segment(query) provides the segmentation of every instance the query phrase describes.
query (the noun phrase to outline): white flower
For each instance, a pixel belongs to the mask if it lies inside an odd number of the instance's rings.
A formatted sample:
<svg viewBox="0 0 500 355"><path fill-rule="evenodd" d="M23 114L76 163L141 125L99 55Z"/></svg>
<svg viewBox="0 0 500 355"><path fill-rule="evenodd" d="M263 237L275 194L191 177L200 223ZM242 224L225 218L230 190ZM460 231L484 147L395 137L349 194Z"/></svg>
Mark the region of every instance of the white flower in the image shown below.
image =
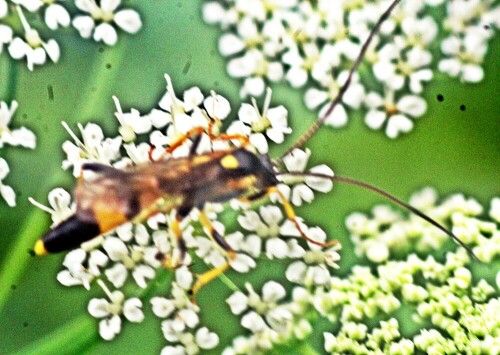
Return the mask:
<svg viewBox="0 0 500 355"><path fill-rule="evenodd" d="M92 34L95 41L101 41L108 45L112 46L116 44L118 36L116 30L111 24L113 23L121 29L129 33L134 34L138 32L142 26L142 22L139 15L136 11L129 9L121 10L115 13L122 0L101 0L98 6L95 0L76 0L75 5L81 10L90 14L90 16L78 16L72 21L73 25L79 32L83 38L89 38Z"/></svg>
<svg viewBox="0 0 500 355"><path fill-rule="evenodd" d="M500 198L498 197L496 197L491 200L491 207L489 213L490 217L498 223L500 223Z"/></svg>
<svg viewBox="0 0 500 355"><path fill-rule="evenodd" d="M71 21L70 15L66 9L66 8L61 5L54 2L50 3L50 1L46 9L44 19L48 27L52 30L56 30L59 26L63 27L67 27L70 25Z"/></svg>
<svg viewBox="0 0 500 355"><path fill-rule="evenodd" d="M118 289L123 286L130 272L137 285L142 288L146 288L148 279L152 279L155 275L155 270L149 265L145 264L145 257L149 242L149 236L144 225L136 225L134 233L134 240L136 244L130 244L126 245L123 241L118 238L109 237L104 240L103 247L110 259L116 263L112 267L107 269L105 273L110 282Z"/></svg>
<svg viewBox="0 0 500 355"><path fill-rule="evenodd" d="M401 97L396 103L394 99L394 91L388 90L384 99L378 93L372 92L367 95L365 102L369 109L365 117L365 123L372 129L380 129L385 125L386 135L390 138L396 138L399 134L409 132L413 127L413 122L409 117L417 118L423 115L428 107L425 100L418 96L412 95L408 95Z"/></svg>
<svg viewBox="0 0 500 355"><path fill-rule="evenodd" d="M310 203L314 198L313 190L325 193L331 191L333 184L331 179L320 178L310 176L306 178L284 174L282 178L284 183L291 186L291 192L286 193L291 196L290 201L297 206L301 205L303 201ZM305 171L311 152L307 147L305 150L295 149L283 159L287 171L301 173ZM333 172L327 165L319 165L310 169L309 172L333 176Z"/></svg>
<svg viewBox="0 0 500 355"><path fill-rule="evenodd" d="M10 207L14 207L16 205L15 196L16 198L15 193L13 189L9 186L2 183L2 179L3 181L9 172L9 167L7 163L4 159L0 157L0 194Z"/></svg>
<svg viewBox="0 0 500 355"><path fill-rule="evenodd" d="M106 266L109 260L109 259L104 253L99 250L94 250L89 253L83 249L79 248L71 251L65 256L63 264L66 268L66 269L58 273L57 280L63 285L68 287L78 285L83 285L86 289L90 289L91 282L97 277L101 275L101 268Z"/></svg>
<svg viewBox="0 0 500 355"><path fill-rule="evenodd" d="M217 346L219 342L219 338L217 334L213 332L211 332L205 327L201 327L203 328L198 329L195 336L196 342L201 349L212 349Z"/></svg>
<svg viewBox="0 0 500 355"><path fill-rule="evenodd" d="M51 207L47 207L41 204L30 197L29 200L32 204L41 209L51 214L51 218L53 222L52 227L53 227L59 224L75 213L76 208L76 204L71 202L71 195L65 190L61 188L55 188L49 192L48 199L49 203Z"/></svg>
<svg viewBox="0 0 500 355"><path fill-rule="evenodd" d="M27 148L34 149L36 145L36 138L32 131L29 130L24 127L17 129L11 129L8 127L16 110L18 106L17 101L12 101L10 109L5 102L1 101L0 104L0 149L6 144L14 146L22 146Z"/></svg>
<svg viewBox="0 0 500 355"><path fill-rule="evenodd" d="M326 249L323 249L317 245L309 244L309 249L302 253L301 259L290 264L286 271L286 276L289 281L306 286L317 285L315 286L327 285L330 281L331 277L330 272L330 268L338 268L337 262L341 259L337 251L341 248L340 243ZM319 241L326 241L326 233L319 227L311 228L304 231L309 238Z"/></svg>
<svg viewBox="0 0 500 355"><path fill-rule="evenodd" d="M33 72L34 65L41 65L45 63L47 54L53 62L58 62L60 55L60 50L56 41L52 39L46 42L42 41L38 32L34 29L32 29L27 21L21 8L18 5L16 8L25 32L25 41L19 37L15 37L9 44L9 52L12 58L18 60L26 57L28 69Z"/></svg>
<svg viewBox="0 0 500 355"><path fill-rule="evenodd" d="M63 125L75 142L65 141L63 144L63 149L67 156L62 165L63 169L67 169L73 165L73 176L78 177L81 173L81 166L88 161L96 162L108 165L120 157L120 149L122 142L121 137L111 138L104 139L104 135L100 126L89 122L84 128L80 123L78 126L82 136L83 142L74 134L66 123L62 122Z"/></svg>
<svg viewBox="0 0 500 355"><path fill-rule="evenodd" d="M487 50L487 43L484 38L473 33L474 34L468 34L462 39L456 36L451 36L442 41L441 48L442 52L449 57L441 60L438 66L440 71L444 72L453 77L458 77L467 82L478 82L482 80L484 76L484 72L481 66L482 62Z"/></svg>
<svg viewBox="0 0 500 355"><path fill-rule="evenodd" d="M137 298L132 298L125 300L125 297L123 293L119 291L110 292L102 281L99 280L98 282L105 292L109 300L98 298L91 299L88 306L88 310L91 315L96 318L103 318L99 324L99 333L104 340L112 340L121 330L121 315L131 322L138 323L144 321L144 315L142 311L142 302Z"/></svg>
<svg viewBox="0 0 500 355"><path fill-rule="evenodd" d="M138 110L134 109L131 109L130 113L123 113L120 103L117 97L113 96L116 108L115 116L119 122L121 126L119 129L120 134L122 137L124 142L128 143L135 140L137 134L142 134L150 132L153 126L150 116L141 116Z"/></svg>
<svg viewBox="0 0 500 355"><path fill-rule="evenodd" d="M7 16L9 8L6 0L0 0L0 18L3 18Z"/></svg>
<svg viewBox="0 0 500 355"><path fill-rule="evenodd" d="M423 49L417 46L413 46L407 47L406 42L399 45L388 43L379 52L379 58L378 62L374 64L373 69L374 74L378 80L382 82L385 86L391 90L400 90L407 81L409 89L413 93L421 93L423 89L422 82L431 80L433 76L432 70L428 68L432 60L431 52Z"/></svg>
<svg viewBox="0 0 500 355"><path fill-rule="evenodd" d="M269 281L262 287L262 296L256 293L253 288L249 283L245 284L249 295L247 296L241 292L237 292L230 296L227 301L230 306L233 313L238 314L248 311L241 319L242 326L248 329L253 333L261 333L271 329L278 332L283 332L291 322L293 316L290 310L284 305L278 303L286 296L286 292L283 286L274 281Z"/></svg>
<svg viewBox="0 0 500 355"><path fill-rule="evenodd" d="M315 109L326 101L328 103L319 110L319 117L322 117L326 112L330 106L331 101L335 99L348 77L349 71L342 71L335 80L329 73L321 74L322 77L327 78L321 84L324 89L311 88L306 91L305 98L306 106L311 109ZM356 73L352 78L351 83L349 87L342 98L342 102L348 106L355 109L359 108L364 98L365 90L363 86L359 81L359 77ZM347 113L343 105L339 103L328 116L324 122L334 127L342 127L347 123L348 119Z"/></svg>
<svg viewBox="0 0 500 355"><path fill-rule="evenodd" d="M259 246L260 250L261 241L258 239L263 239L265 243L266 256L271 259L274 258L282 259L289 256L289 246L286 241L280 238L280 225L284 218L280 208L276 206L261 206L258 213L254 211L245 211L244 214L238 217L238 222L244 229L253 233L247 236L246 244L255 243L255 246ZM258 255L257 250L254 250L253 255ZM228 242L234 242L234 240L230 238ZM242 246L234 245L235 248L239 248Z"/></svg>
<svg viewBox="0 0 500 355"><path fill-rule="evenodd" d="M3 46L11 42L13 38L13 31L10 27L3 24L0 24L0 54L3 50ZM0 5L1 7L1 3L0 1ZM0 18L2 17L0 14Z"/></svg>
<svg viewBox="0 0 500 355"><path fill-rule="evenodd" d="M269 108L272 91L268 87L262 112L259 112L255 99L252 99L252 105L243 103L238 112L239 121L233 122L227 131L230 134L238 133L249 136L250 142L262 155L268 153L268 144L264 134L271 140L279 144L284 141L284 135L291 133L291 129L288 125L287 118L287 110L282 106Z"/></svg>

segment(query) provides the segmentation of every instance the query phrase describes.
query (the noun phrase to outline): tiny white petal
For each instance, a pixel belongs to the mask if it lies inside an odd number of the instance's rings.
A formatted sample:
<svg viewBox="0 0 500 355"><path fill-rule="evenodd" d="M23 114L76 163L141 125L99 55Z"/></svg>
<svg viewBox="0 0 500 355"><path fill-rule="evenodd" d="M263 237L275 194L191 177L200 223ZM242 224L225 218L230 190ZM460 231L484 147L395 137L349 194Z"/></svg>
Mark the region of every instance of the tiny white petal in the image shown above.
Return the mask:
<svg viewBox="0 0 500 355"><path fill-rule="evenodd" d="M106 317L110 314L109 311L109 303L107 300L103 299L99 299L93 298L95 299L91 299L88 305L88 310L91 315L96 318L102 318Z"/></svg>
<svg viewBox="0 0 500 355"><path fill-rule="evenodd" d="M134 322L142 322L144 319L144 315L141 308L142 308L142 303L140 299L136 298L131 298L127 300L126 300L123 307L123 313L124 315L129 321Z"/></svg>
<svg viewBox="0 0 500 355"><path fill-rule="evenodd" d="M200 348L205 349L211 349L217 346L219 342L219 338L218 335L213 332L210 332L207 327L204 327L197 330L195 338L196 338L196 342L199 346Z"/></svg>
<svg viewBox="0 0 500 355"><path fill-rule="evenodd" d="M105 43L107 45L112 46L116 44L118 38L117 35L116 31L113 26L107 23L100 23L95 29L94 35L93 36L94 40L98 42L101 41Z"/></svg>
<svg viewBox="0 0 500 355"><path fill-rule="evenodd" d="M274 302L278 301L286 296L286 292L283 286L280 284L274 281L269 281L263 286L262 293L263 297L263 301L268 302Z"/></svg>
<svg viewBox="0 0 500 355"><path fill-rule="evenodd" d="M99 333L103 339L108 341L113 339L121 330L121 319L117 314L110 319L104 319L99 322Z"/></svg>
<svg viewBox="0 0 500 355"><path fill-rule="evenodd" d="M115 14L113 19L116 24L122 29L127 32L134 34L138 32L142 26L142 22L139 15L136 11L129 9L119 11Z"/></svg>

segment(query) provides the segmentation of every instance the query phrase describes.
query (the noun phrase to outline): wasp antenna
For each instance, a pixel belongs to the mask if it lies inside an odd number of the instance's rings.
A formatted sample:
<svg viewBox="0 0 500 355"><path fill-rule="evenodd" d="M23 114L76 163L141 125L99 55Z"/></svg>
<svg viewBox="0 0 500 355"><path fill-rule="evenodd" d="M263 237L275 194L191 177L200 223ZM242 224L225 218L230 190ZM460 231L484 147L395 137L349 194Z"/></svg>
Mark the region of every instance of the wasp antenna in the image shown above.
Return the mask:
<svg viewBox="0 0 500 355"><path fill-rule="evenodd" d="M380 195L381 195L390 200L394 203L408 210L436 227L445 233L461 246L477 261L481 262L471 249L448 229L438 222L416 208L406 203L385 191L375 186L359 180L347 177L339 176L334 176L318 173L285 172L281 172L277 175L287 175L309 177L315 177L328 179L364 188Z"/></svg>
<svg viewBox="0 0 500 355"><path fill-rule="evenodd" d="M341 101L351 82L353 74L356 72L364 57L374 37L379 30L382 24L390 15L393 10L401 0L394 0L385 12L381 16L370 32L367 38L363 44L359 54L349 72L348 78L340 89L337 95L323 115L315 121L309 129L278 159L276 160L276 164L280 165L284 157L291 153L294 149L303 146L308 140L312 138L322 124L332 112L338 103Z"/></svg>

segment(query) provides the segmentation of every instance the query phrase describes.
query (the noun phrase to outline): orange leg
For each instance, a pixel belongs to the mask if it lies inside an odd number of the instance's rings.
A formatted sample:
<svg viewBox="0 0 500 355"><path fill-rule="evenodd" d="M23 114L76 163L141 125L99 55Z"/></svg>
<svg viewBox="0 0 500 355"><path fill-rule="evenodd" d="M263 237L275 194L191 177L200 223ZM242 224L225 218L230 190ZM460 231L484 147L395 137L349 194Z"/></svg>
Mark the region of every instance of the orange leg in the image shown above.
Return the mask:
<svg viewBox="0 0 500 355"><path fill-rule="evenodd" d="M249 138L243 135L239 134L225 134L227 133L218 134L214 133L214 127L216 123L220 122L220 120L211 118L208 127L206 131L211 141L221 140L226 141L232 140L236 140L240 141L241 146L244 147L249 144ZM183 144L189 139L196 136L201 136L202 133L205 132L205 128L199 126L191 129L187 132L174 141L169 147L165 149L165 153L171 153ZM152 146L149 152L149 159L153 160L152 154L154 149ZM196 147L192 147L192 155L196 151Z"/></svg>
<svg viewBox="0 0 500 355"><path fill-rule="evenodd" d="M216 231L211 222L204 212L200 209L200 222L206 230L210 237L225 251L227 255L229 260L227 262L220 266L207 271L200 275L197 275L197 280L190 292L193 297L202 287L225 272L230 266L230 261L235 259L236 254L229 245L217 231Z"/></svg>
<svg viewBox="0 0 500 355"><path fill-rule="evenodd" d="M325 242L326 243L316 241L308 237L302 229L296 217L295 211L292 206L289 202L277 187L273 186L273 187L268 188L267 193L269 194L274 192L277 193L280 199L283 204L287 218L294 223L301 236L309 242L316 245L323 247L329 247L337 244L339 242L336 240Z"/></svg>

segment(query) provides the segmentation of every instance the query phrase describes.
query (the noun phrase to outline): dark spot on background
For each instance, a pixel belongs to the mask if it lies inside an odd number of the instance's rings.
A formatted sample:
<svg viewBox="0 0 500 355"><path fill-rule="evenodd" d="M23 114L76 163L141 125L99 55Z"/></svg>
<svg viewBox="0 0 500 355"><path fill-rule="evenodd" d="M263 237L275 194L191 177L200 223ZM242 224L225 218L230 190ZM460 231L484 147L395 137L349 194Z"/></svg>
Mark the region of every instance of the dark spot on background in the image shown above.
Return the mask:
<svg viewBox="0 0 500 355"><path fill-rule="evenodd" d="M35 250L29 249L28 250L28 254L33 257L36 255L34 251Z"/></svg>
<svg viewBox="0 0 500 355"><path fill-rule="evenodd" d="M105 69L111 69L112 65L109 63L107 63L105 67L107 68Z"/></svg>
<svg viewBox="0 0 500 355"><path fill-rule="evenodd" d="M443 102L444 100L444 96L442 94L438 94L437 96L437 100L440 102Z"/></svg>
<svg viewBox="0 0 500 355"><path fill-rule="evenodd" d="M465 111L466 109L466 107L463 103L461 106L460 104L460 109L461 111Z"/></svg>
<svg viewBox="0 0 500 355"><path fill-rule="evenodd" d="M99 53L103 53L105 49L103 48L105 47L101 47L98 49Z"/></svg>
<svg viewBox="0 0 500 355"><path fill-rule="evenodd" d="M54 101L54 95L53 86L49 84L47 87L48 93L48 97L50 101Z"/></svg>
<svg viewBox="0 0 500 355"><path fill-rule="evenodd" d="M23 327L28 327L29 325L30 324L26 321L24 322L23 323Z"/></svg>
<svg viewBox="0 0 500 355"><path fill-rule="evenodd" d="M92 87L91 90L91 92L96 92L97 90L97 88L96 87Z"/></svg>
<svg viewBox="0 0 500 355"><path fill-rule="evenodd" d="M485 25L482 27L486 30L490 30L490 26L489 25Z"/></svg>
<svg viewBox="0 0 500 355"><path fill-rule="evenodd" d="M25 113L22 115L23 119L27 119L28 117L29 116Z"/></svg>
<svg viewBox="0 0 500 355"><path fill-rule="evenodd" d="M17 286L14 284L11 285L11 290L16 290Z"/></svg>
<svg viewBox="0 0 500 355"><path fill-rule="evenodd" d="M192 64L192 61L190 57L184 66L183 70L182 71L183 75L186 75L189 71Z"/></svg>

